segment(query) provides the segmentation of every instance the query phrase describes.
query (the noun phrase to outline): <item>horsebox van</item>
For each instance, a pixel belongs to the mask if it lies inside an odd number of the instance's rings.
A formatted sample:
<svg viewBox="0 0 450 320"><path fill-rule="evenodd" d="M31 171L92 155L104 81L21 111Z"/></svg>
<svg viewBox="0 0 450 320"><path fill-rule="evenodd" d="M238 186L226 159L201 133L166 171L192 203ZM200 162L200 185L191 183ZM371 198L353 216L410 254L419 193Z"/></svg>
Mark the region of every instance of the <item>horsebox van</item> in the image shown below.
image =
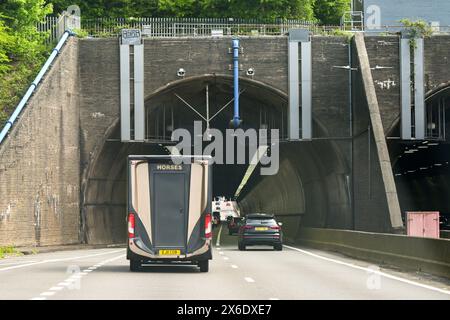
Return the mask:
<svg viewBox="0 0 450 320"><path fill-rule="evenodd" d="M143 264L156 263L184 263L197 265L201 272L208 272L210 259L212 259L211 247L212 239L212 218L211 214L212 192L212 168L209 157L177 156L152 156L130 155L128 159L128 196L127 200L128 214L128 233L127 258L130 262L130 271L137 271L141 269Z"/></svg>

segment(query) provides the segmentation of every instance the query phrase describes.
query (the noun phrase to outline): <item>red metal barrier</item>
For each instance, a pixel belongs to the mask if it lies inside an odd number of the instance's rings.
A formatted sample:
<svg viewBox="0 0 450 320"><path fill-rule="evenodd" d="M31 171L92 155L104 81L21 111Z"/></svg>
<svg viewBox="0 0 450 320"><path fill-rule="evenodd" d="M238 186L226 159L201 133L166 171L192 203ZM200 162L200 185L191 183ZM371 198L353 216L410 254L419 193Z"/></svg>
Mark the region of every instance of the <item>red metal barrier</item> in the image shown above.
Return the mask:
<svg viewBox="0 0 450 320"><path fill-rule="evenodd" d="M407 232L408 236L422 237L433 238L439 238L440 236L439 216L439 212L406 212L407 220Z"/></svg>

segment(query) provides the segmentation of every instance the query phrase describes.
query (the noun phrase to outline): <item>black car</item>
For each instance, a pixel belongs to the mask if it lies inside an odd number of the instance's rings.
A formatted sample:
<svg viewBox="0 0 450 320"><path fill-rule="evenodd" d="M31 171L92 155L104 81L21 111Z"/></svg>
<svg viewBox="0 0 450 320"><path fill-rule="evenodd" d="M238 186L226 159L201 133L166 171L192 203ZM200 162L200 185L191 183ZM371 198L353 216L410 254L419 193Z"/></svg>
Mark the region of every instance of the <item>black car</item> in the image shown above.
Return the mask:
<svg viewBox="0 0 450 320"><path fill-rule="evenodd" d="M247 214L239 230L239 234L238 246L239 250L245 250L247 246L258 245L268 245L273 246L275 250L281 251L283 238L281 227L281 223L277 223L273 215L259 213L255 214Z"/></svg>
<svg viewBox="0 0 450 320"><path fill-rule="evenodd" d="M242 225L242 220L244 220L240 217L228 217L227 220L227 224L229 236L239 232L239 229Z"/></svg>

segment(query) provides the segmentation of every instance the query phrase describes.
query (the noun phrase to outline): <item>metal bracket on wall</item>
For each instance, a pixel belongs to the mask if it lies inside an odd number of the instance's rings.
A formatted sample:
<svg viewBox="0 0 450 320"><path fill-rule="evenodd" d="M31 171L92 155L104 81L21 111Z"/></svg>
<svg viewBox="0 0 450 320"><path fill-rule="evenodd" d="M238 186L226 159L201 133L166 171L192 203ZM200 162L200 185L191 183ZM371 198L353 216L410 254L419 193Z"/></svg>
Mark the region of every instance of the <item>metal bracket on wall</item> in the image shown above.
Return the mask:
<svg viewBox="0 0 450 320"><path fill-rule="evenodd" d="M417 139L421 140L425 139L425 110L424 87L424 42L423 38L411 38L407 32L402 32L402 36L400 39L400 64L401 86L401 138L405 140ZM413 55L413 73L411 73L411 52ZM412 132L412 119L414 113L414 138ZM412 99L412 92L414 92L414 104ZM415 105L413 110L412 105Z"/></svg>
<svg viewBox="0 0 450 320"><path fill-rule="evenodd" d="M300 101L300 83L301 85L301 140L312 140L312 63L311 36L309 30L299 29L292 29L289 31L288 46L288 64L289 98L289 140L300 140L300 121L299 117ZM301 59L299 59L299 42L300 44L300 55ZM299 73L300 65L301 61L301 74Z"/></svg>
<svg viewBox="0 0 450 320"><path fill-rule="evenodd" d="M123 29L120 39L120 79L121 113L121 141L145 141L145 117L144 94L144 46L141 38L141 34L140 30L135 30ZM134 138L131 134L131 105L134 105ZM133 74L131 77L130 56L133 56ZM131 84L135 90L131 96ZM132 46L133 52L129 52Z"/></svg>

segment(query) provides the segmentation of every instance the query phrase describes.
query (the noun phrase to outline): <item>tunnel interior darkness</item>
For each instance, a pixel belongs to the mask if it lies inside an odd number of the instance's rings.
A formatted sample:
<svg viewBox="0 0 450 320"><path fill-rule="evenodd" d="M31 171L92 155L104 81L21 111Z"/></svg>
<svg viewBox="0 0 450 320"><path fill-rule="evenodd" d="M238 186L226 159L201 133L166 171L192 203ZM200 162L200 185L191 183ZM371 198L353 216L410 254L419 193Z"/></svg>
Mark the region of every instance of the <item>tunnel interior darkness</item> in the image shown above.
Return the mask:
<svg viewBox="0 0 450 320"><path fill-rule="evenodd" d="M243 213L256 212L276 213L285 224L284 228L286 236L294 237L302 221L311 226L324 227L328 226L346 228L351 227L349 183L349 168L339 150L332 142L325 140L306 142L286 142L287 124L287 96L281 92L266 85L252 80L242 79L240 100L242 125L242 129L279 129L280 140L279 149L279 170L276 175L261 176L257 167L237 199ZM201 121L201 116L192 110L186 103L197 110L202 116L206 116L206 86L208 86L209 102L210 127L223 131L228 128L233 115L233 102L219 112L233 97L232 77L209 75L201 77L182 80L164 87L147 97L146 102L146 143L121 143L120 138L120 123L118 119L111 127L89 167L86 181L83 191L83 231L86 243L116 243L125 241L126 191L126 156L132 154L169 154L168 146L173 145L170 139L173 129L184 128L193 134L193 121ZM248 168L249 155L246 164L223 165L215 164L213 168L213 196L233 197L241 183ZM320 124L314 122L313 129L317 131L321 130ZM207 124L202 120L204 131Z"/></svg>
<svg viewBox="0 0 450 320"><path fill-rule="evenodd" d="M448 227L448 220L450 216L450 169L449 164L450 156L449 133L445 128L449 128L450 118L449 110L450 102L450 86L438 89L428 94L426 100L426 140L406 142L396 139L389 142L391 157L403 219L405 223L405 211L439 211L441 215L441 227ZM392 135L399 135L400 125L399 123Z"/></svg>

